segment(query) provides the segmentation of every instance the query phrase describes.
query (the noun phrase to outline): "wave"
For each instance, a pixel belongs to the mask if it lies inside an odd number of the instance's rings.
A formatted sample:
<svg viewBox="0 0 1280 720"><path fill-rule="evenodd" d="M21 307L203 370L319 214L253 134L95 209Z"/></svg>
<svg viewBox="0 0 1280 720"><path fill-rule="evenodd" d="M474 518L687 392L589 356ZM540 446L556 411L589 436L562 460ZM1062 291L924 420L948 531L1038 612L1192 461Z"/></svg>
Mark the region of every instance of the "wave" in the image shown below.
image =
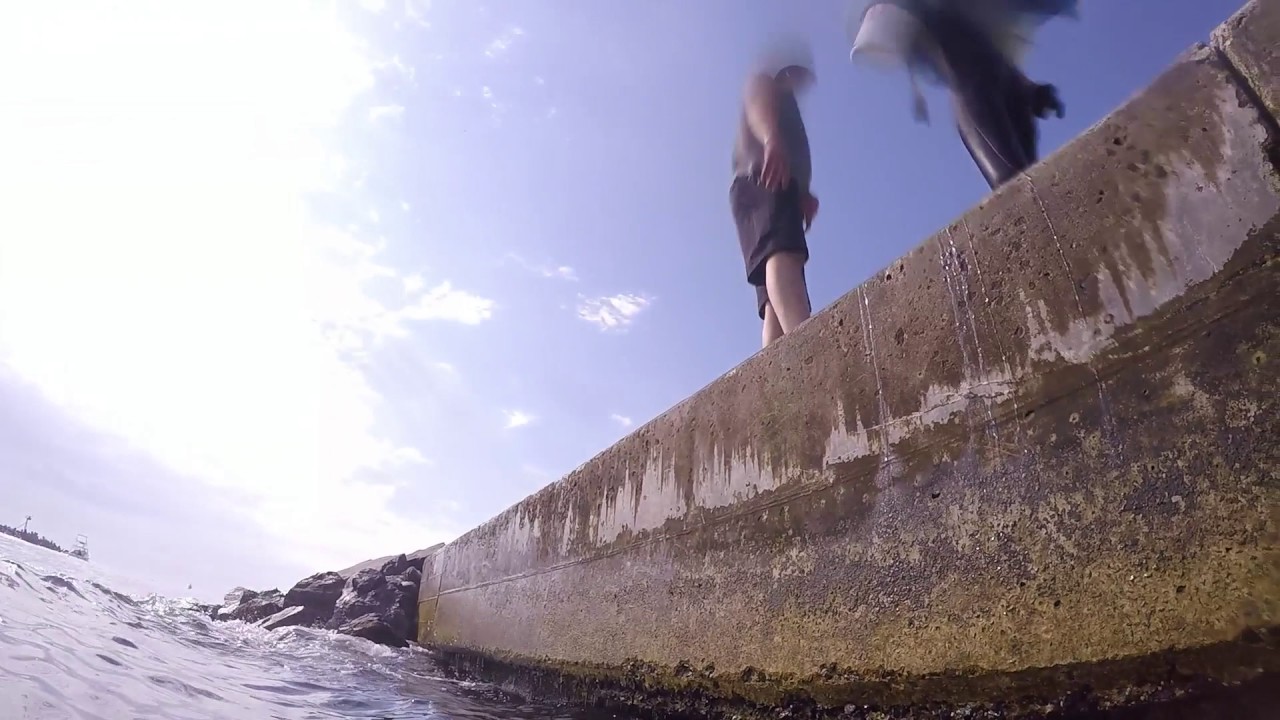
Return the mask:
<svg viewBox="0 0 1280 720"><path fill-rule="evenodd" d="M590 718L588 713L524 704L497 688L439 677L428 651L415 647L399 650L322 629L292 627L271 631L243 623L210 621L207 607L193 600L119 591L129 582L103 574L92 565L0 537L0 666L6 670L0 689L0 717L30 720L115 720L150 717L184 720L371 718L401 720L429 718L506 719Z"/></svg>

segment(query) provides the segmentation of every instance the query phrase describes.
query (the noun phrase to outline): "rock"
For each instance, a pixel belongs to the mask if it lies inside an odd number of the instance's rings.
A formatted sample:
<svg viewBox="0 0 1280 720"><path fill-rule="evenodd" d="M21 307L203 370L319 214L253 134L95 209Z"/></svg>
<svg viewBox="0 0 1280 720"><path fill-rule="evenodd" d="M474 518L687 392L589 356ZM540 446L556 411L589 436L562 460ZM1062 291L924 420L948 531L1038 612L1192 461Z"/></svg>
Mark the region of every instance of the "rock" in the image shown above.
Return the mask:
<svg viewBox="0 0 1280 720"><path fill-rule="evenodd" d="M348 634L358 635L383 644L403 646L406 640L416 640L417 624L417 602L424 564L431 552L423 551L412 558L403 554L387 559L377 566L366 567L345 578L342 573L326 572L318 573L299 582L284 595L277 590L257 592L240 587L228 593L223 606L211 612L215 620L236 620L272 628L301 625L320 626Z"/></svg>
<svg viewBox="0 0 1280 720"><path fill-rule="evenodd" d="M400 603L398 588L389 584L388 579L377 570L362 570L348 580L342 594L336 604L333 615L328 625L332 629L336 629L367 614L375 615L403 636L406 629L405 619L399 611Z"/></svg>
<svg viewBox="0 0 1280 720"><path fill-rule="evenodd" d="M284 597L278 590L273 590L257 593L241 602L232 608L224 608L219 613L219 619L237 620L248 623L254 623L278 613L284 609Z"/></svg>
<svg viewBox="0 0 1280 720"><path fill-rule="evenodd" d="M420 583L403 578L398 583L399 600L400 600L399 608L406 621L405 638L411 640L417 640L417 606L419 594Z"/></svg>
<svg viewBox="0 0 1280 720"><path fill-rule="evenodd" d="M306 610L306 617L300 620L299 624L317 625L327 623L332 616L335 605L343 591L345 579L336 572L322 572L311 576L299 582L284 595L284 603L285 607L300 606Z"/></svg>
<svg viewBox="0 0 1280 720"><path fill-rule="evenodd" d="M237 587L224 596L223 604L212 611L210 615L212 619L219 621L228 621L233 620L232 612L242 604L258 597L261 593L242 587Z"/></svg>
<svg viewBox="0 0 1280 720"><path fill-rule="evenodd" d="M421 570L412 567L401 576L401 577L412 582L416 585L420 585L422 578Z"/></svg>
<svg viewBox="0 0 1280 720"><path fill-rule="evenodd" d="M267 630L273 630L279 628L306 624L310 613L308 609L302 606L290 606L256 623Z"/></svg>
<svg viewBox="0 0 1280 720"><path fill-rule="evenodd" d="M379 572L383 575L388 577L395 576L402 576L412 572L416 577L420 578L425 564L426 556L422 556L409 559L406 555L402 554L388 561L379 568Z"/></svg>
<svg viewBox="0 0 1280 720"><path fill-rule="evenodd" d="M404 647L408 645L402 634L391 627L376 614L369 612L341 625L338 629L340 633L366 639L379 644L395 647Z"/></svg>
<svg viewBox="0 0 1280 720"><path fill-rule="evenodd" d="M385 586L387 578L380 570L370 570L362 570L355 575L344 585L343 594L347 594L349 590L359 595L368 595Z"/></svg>
<svg viewBox="0 0 1280 720"><path fill-rule="evenodd" d="M259 593L243 587L238 587L225 594L222 607L229 609L251 598L256 597Z"/></svg>
<svg viewBox="0 0 1280 720"><path fill-rule="evenodd" d="M410 565L392 565L397 561L391 561L383 568L390 569L404 568L405 575L384 575L381 570L368 569L360 571L350 578L335 606L334 612L328 626L332 629L337 629L367 614L373 614L402 639L412 639L416 634L416 606L419 584L415 579L421 576Z"/></svg>
<svg viewBox="0 0 1280 720"><path fill-rule="evenodd" d="M340 571L338 573L347 579L360 570L371 568L377 569L382 567L386 562L398 556L386 556L364 561ZM439 543L428 548L421 549L408 554L407 557L421 572L426 559L435 555L444 547L444 543Z"/></svg>
<svg viewBox="0 0 1280 720"><path fill-rule="evenodd" d="M401 575L414 566L412 561L409 560L406 555L402 554L383 564L379 571L383 576L396 576ZM423 564L420 559L417 563L417 567L420 573Z"/></svg>

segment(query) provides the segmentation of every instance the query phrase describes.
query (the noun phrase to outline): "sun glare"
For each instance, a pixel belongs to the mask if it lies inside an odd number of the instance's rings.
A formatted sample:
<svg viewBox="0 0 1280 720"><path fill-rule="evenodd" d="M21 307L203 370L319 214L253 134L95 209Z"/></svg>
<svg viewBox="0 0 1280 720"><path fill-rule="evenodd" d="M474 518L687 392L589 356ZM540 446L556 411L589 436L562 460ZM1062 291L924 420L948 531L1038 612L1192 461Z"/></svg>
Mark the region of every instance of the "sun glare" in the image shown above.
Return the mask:
<svg viewBox="0 0 1280 720"><path fill-rule="evenodd" d="M374 91L376 58L344 29L327 4L308 2L206 2L158 1L27 3L6 9L0 40L0 318L0 357L55 400L91 423L122 435L171 466L252 498L245 510L283 538L300 538L295 553L303 563L381 553L389 546L410 547L427 539L387 510L392 485L368 473L422 458L381 439L375 431L378 396L324 326L360 313L365 277L329 255L335 243L367 243L309 219L304 200L311 191L340 189L344 180L341 121L348 109Z"/></svg>

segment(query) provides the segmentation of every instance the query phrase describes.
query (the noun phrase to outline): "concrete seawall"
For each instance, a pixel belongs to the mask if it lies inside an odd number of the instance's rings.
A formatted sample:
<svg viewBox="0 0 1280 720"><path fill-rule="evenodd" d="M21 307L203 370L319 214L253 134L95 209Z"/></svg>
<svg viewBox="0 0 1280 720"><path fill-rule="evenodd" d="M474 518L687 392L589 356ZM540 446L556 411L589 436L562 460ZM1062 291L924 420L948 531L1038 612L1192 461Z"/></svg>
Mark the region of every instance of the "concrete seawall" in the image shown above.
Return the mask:
<svg viewBox="0 0 1280 720"><path fill-rule="evenodd" d="M867 706L923 718L975 703L1009 716L1157 700L1221 686L1280 688L1280 583L1280 265L1280 0L1251 3L1119 110L775 344L546 488L451 543L427 562L420 600L420 637L445 663L540 694L674 713L764 715L781 705L802 716L873 716ZM1240 705L1231 717L1260 717Z"/></svg>

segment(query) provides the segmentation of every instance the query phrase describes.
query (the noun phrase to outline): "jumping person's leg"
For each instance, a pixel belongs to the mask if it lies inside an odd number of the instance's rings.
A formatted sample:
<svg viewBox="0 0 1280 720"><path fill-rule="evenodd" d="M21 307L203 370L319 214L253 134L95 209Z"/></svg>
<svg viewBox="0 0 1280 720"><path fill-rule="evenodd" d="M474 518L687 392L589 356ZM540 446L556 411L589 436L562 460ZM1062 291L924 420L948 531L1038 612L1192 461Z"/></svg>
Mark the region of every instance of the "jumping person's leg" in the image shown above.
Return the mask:
<svg viewBox="0 0 1280 720"><path fill-rule="evenodd" d="M1029 168L1038 161L1038 126L1031 95L1032 90L1019 81L1007 83L1004 92L1006 112L1022 150L1023 158Z"/></svg>
<svg viewBox="0 0 1280 720"><path fill-rule="evenodd" d="M963 143L990 186L994 189L1030 166L1034 157L1027 152L1028 145L1034 149L1034 126L1021 121L1021 115L1012 115L1013 102L1023 89L1017 87L1020 75L981 33L965 22L955 20L945 25L944 54L948 68L958 130Z"/></svg>
<svg viewBox="0 0 1280 720"><path fill-rule="evenodd" d="M991 188L995 189L1029 167L1033 161L1026 155L1024 138L1017 130L1006 109L1003 88L983 79L975 78L954 90L955 110L958 130L963 143Z"/></svg>

